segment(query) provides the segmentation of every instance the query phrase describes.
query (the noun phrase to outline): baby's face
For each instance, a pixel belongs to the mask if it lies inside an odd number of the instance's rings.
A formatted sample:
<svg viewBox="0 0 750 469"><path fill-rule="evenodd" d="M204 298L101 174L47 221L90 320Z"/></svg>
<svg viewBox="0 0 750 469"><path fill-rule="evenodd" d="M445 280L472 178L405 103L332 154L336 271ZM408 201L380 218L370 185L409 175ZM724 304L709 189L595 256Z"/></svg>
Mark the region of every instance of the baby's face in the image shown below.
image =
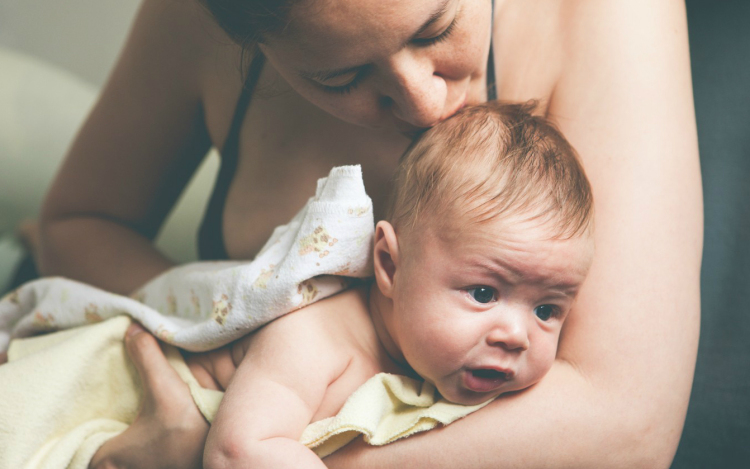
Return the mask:
<svg viewBox="0 0 750 469"><path fill-rule="evenodd" d="M419 375L436 386L442 396L450 401L463 404L477 404L504 393L523 389L537 382L548 372L554 361L562 325L588 272L593 254L593 242L589 233L565 240L550 240L547 229L528 222L494 223L469 228L460 237L448 237L432 232L415 235L415 241L401 246L401 264L394 279L394 321L390 331L406 360Z"/></svg>

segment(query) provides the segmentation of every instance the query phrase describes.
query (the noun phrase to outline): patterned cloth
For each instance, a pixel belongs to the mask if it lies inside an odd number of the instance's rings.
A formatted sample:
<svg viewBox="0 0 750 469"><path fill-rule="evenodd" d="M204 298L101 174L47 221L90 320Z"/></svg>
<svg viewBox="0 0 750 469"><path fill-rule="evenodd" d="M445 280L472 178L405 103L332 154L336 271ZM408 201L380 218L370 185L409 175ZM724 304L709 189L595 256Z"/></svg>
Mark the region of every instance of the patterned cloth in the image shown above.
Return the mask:
<svg viewBox="0 0 750 469"><path fill-rule="evenodd" d="M35 337L13 340L9 350L9 362L0 369L0 468L51 469L87 469L92 457L103 443L125 430L137 416L143 394L140 379L126 352L123 337L131 321L128 317L120 316L99 323ZM488 402L473 406L454 405L440 397L433 385L402 376L379 373L368 380L349 397L337 415L308 424L299 441L323 458L361 435L369 445L381 445L453 422L483 407ZM224 392L201 388L176 347L162 345L167 360L186 383L197 407L209 422L213 422Z"/></svg>
<svg viewBox="0 0 750 469"><path fill-rule="evenodd" d="M348 288L353 279L372 276L372 246L374 226L371 200L365 192L360 166L333 167L328 177L319 180L315 194L288 224L278 227L252 262L198 262L177 267L160 275L130 297L113 294L78 282L61 278L47 278L27 283L0 300L0 351L7 351L9 339L98 322L124 313L134 318L163 341L191 351L205 351L220 347L283 315Z"/></svg>

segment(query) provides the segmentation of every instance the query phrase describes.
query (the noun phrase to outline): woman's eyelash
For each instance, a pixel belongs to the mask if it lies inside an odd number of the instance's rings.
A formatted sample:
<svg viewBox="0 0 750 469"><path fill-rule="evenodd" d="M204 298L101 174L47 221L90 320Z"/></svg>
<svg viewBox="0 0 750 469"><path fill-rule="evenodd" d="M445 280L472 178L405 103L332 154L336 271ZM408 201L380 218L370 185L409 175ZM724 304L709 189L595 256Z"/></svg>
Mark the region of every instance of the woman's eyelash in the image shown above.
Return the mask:
<svg viewBox="0 0 750 469"><path fill-rule="evenodd" d="M414 39L414 42L419 45L423 45L426 46L438 43L447 40L454 30L457 23L458 15L456 15L453 20L450 24L443 32L436 36L431 38L422 38Z"/></svg>
<svg viewBox="0 0 750 469"><path fill-rule="evenodd" d="M325 90L332 93L341 94L346 94L350 93L354 89L355 89L361 80L361 73L355 76L350 82L344 85L338 86L333 86L321 85Z"/></svg>

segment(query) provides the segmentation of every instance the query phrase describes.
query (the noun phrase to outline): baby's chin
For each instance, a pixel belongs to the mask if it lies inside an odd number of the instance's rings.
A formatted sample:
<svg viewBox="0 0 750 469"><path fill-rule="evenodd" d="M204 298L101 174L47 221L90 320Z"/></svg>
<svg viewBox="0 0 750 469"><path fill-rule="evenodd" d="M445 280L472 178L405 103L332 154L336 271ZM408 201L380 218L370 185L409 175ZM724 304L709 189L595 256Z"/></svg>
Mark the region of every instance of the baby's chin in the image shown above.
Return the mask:
<svg viewBox="0 0 750 469"><path fill-rule="evenodd" d="M533 386L538 380L530 383L517 381L510 383L496 390L484 392L473 391L464 387L447 389L443 390L438 385L437 389L443 399L455 404L471 406L481 404L492 400L502 395L517 393Z"/></svg>
<svg viewBox="0 0 750 469"><path fill-rule="evenodd" d="M454 404L469 406L479 405L485 403L494 399L505 393L501 390L489 393L479 393L466 390L454 390L442 392L439 388L438 391L443 399Z"/></svg>

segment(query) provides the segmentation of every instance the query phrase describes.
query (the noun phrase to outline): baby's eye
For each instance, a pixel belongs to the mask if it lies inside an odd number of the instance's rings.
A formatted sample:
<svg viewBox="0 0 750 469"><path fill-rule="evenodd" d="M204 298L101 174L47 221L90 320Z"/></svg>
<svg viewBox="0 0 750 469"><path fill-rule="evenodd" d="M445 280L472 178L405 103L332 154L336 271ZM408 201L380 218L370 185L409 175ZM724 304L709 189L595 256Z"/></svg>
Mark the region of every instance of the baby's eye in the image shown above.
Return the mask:
<svg viewBox="0 0 750 469"><path fill-rule="evenodd" d="M484 286L480 286L468 290L469 295L476 301L480 303L485 304L495 300L496 298L495 292L492 288Z"/></svg>
<svg viewBox="0 0 750 469"><path fill-rule="evenodd" d="M537 317L543 321L548 321L552 317L556 315L557 311L557 307L553 305L546 304L538 306L534 309L534 312Z"/></svg>

